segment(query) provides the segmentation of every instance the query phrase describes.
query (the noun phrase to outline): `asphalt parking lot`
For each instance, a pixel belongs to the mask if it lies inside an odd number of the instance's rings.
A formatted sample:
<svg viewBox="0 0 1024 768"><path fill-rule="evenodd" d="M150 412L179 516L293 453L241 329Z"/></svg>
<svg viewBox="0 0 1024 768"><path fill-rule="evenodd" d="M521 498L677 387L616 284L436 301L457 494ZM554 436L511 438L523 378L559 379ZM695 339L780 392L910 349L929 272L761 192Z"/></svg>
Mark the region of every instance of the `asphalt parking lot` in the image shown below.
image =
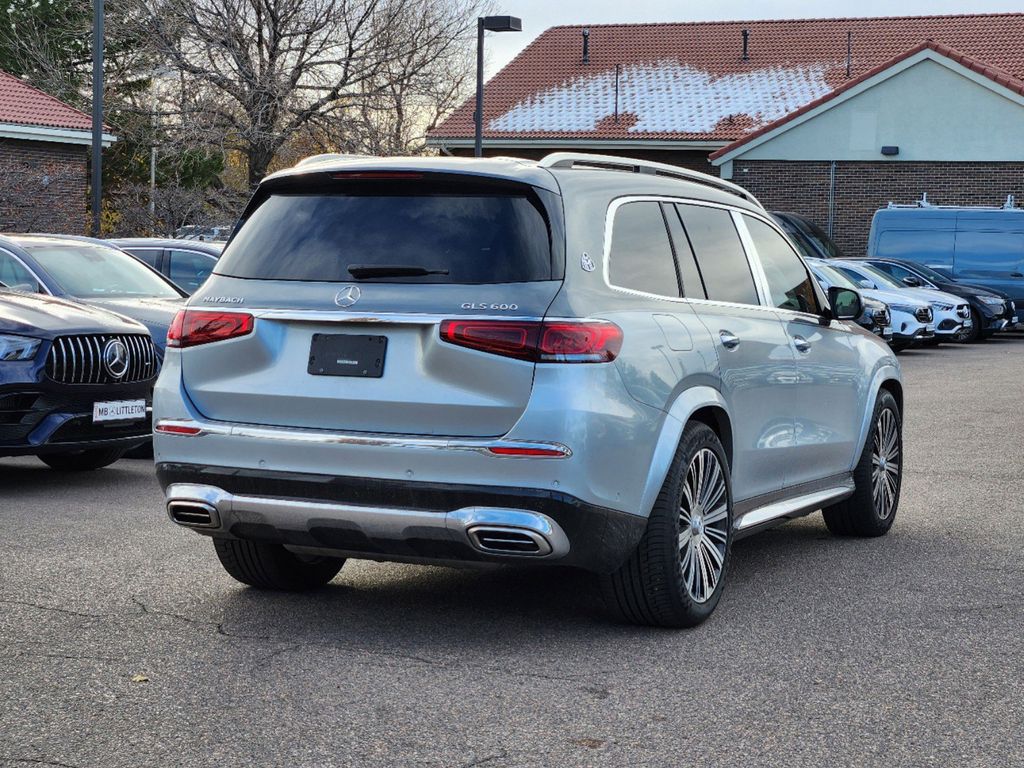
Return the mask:
<svg viewBox="0 0 1024 768"><path fill-rule="evenodd" d="M716 615L694 631L651 630L609 623L586 576L563 570L461 570L351 561L328 589L300 596L247 591L221 571L208 541L168 523L150 463L130 460L85 476L54 473L33 459L0 459L0 766L521 766L747 766L1024 766L1024 525L1024 388L1024 334L987 343L909 352L903 356L906 385L906 469L900 513L889 537L876 540L834 540L816 514L736 545L730 583Z"/></svg>

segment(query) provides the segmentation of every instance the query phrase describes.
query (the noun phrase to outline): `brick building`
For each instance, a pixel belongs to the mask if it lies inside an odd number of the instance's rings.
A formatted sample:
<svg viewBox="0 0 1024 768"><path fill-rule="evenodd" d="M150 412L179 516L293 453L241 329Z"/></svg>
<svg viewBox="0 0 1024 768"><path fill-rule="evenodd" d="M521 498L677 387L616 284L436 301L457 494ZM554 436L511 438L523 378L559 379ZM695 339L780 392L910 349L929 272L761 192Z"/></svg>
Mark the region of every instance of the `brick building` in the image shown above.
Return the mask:
<svg viewBox="0 0 1024 768"><path fill-rule="evenodd" d="M1024 46L1024 13L975 15L556 27L542 34L487 84L484 117L485 153L535 158L552 151L567 150L631 156L686 166L731 178L750 189L770 208L795 211L813 218L852 254L863 250L872 212L890 201L911 202L926 194L933 203L1001 204L1010 193L1024 201ZM428 143L446 153L472 154L472 99L432 132Z"/></svg>
<svg viewBox="0 0 1024 768"><path fill-rule="evenodd" d="M32 87L13 76L0 72L0 231L35 231L59 233L83 234L87 219L88 154L91 141L91 118L82 112ZM104 146L108 146L116 138L104 133Z"/></svg>

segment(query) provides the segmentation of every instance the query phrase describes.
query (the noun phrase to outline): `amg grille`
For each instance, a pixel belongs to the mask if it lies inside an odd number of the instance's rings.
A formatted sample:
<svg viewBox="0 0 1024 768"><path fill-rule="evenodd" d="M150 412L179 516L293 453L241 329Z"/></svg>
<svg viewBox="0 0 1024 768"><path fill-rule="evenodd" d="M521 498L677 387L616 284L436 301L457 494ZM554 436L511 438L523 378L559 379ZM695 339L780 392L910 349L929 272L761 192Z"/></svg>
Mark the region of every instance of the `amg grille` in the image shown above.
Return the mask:
<svg viewBox="0 0 1024 768"><path fill-rule="evenodd" d="M933 319L933 313L931 307L919 308L915 313L915 316L917 320L923 323L930 323Z"/></svg>
<svg viewBox="0 0 1024 768"><path fill-rule="evenodd" d="M156 376L158 365L156 351L151 338L147 335L112 335L99 335L62 336L55 339L49 353L46 366L46 375L53 381L68 384L114 384L146 381ZM104 359L107 346L113 340L120 341L124 346L127 358L124 374L117 377L108 367Z"/></svg>

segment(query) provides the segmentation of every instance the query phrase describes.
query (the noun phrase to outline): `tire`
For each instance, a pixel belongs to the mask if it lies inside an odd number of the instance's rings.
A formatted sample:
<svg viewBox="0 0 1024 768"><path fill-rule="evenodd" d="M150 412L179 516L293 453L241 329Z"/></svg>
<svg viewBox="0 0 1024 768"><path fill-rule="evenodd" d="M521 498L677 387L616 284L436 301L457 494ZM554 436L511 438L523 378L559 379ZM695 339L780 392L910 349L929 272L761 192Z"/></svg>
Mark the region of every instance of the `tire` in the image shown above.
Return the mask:
<svg viewBox="0 0 1024 768"><path fill-rule="evenodd" d="M693 627L707 619L719 603L728 571L732 537L732 494L728 463L721 443L715 433L705 424L692 422L686 426L667 477L652 510L645 532L628 561L615 572L602 578L602 590L608 607L621 618L631 623L670 628ZM704 495L703 504L694 505L690 499ZM710 514L694 515L701 507L712 509Z"/></svg>
<svg viewBox="0 0 1024 768"><path fill-rule="evenodd" d="M240 582L256 588L275 590L300 591L313 589L325 585L333 579L341 569L345 562L344 558L318 557L307 557L294 554L278 544L230 539L217 538L213 540L218 558L227 573Z"/></svg>
<svg viewBox="0 0 1024 768"><path fill-rule="evenodd" d="M871 431L859 461L854 471L855 491L849 498L822 510L825 523L831 534L842 536L876 537L886 534L892 526L898 507L901 485L903 461L902 420L896 400L891 393L883 389L879 393L873 414ZM880 470L876 477L876 464Z"/></svg>
<svg viewBox="0 0 1024 768"><path fill-rule="evenodd" d="M59 471L89 471L99 469L110 465L121 459L125 452L124 448L116 448L112 449L94 449L71 453L44 454L37 457L50 467Z"/></svg>
<svg viewBox="0 0 1024 768"><path fill-rule="evenodd" d="M957 335L956 340L965 343L975 343L981 341L985 336L982 325L982 319L979 313L971 306L971 314L972 326L969 330L963 331Z"/></svg>

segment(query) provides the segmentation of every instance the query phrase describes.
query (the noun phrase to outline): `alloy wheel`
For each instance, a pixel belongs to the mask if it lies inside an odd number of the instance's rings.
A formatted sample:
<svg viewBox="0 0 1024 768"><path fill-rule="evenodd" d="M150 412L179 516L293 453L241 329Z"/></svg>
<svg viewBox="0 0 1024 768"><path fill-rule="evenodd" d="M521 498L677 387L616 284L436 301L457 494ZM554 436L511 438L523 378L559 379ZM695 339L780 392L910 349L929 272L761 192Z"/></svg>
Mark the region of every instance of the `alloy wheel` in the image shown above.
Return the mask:
<svg viewBox="0 0 1024 768"><path fill-rule="evenodd" d="M900 475L900 451L899 430L895 414L890 409L886 408L880 412L874 428L874 444L872 456L872 492L874 508L880 519L885 520L895 511Z"/></svg>
<svg viewBox="0 0 1024 768"><path fill-rule="evenodd" d="M709 448L702 448L691 459L683 485L683 495L680 506L678 540L682 578L690 596L695 602L704 603L710 599L721 579L726 557L728 538L728 498L725 475L717 455Z"/></svg>

